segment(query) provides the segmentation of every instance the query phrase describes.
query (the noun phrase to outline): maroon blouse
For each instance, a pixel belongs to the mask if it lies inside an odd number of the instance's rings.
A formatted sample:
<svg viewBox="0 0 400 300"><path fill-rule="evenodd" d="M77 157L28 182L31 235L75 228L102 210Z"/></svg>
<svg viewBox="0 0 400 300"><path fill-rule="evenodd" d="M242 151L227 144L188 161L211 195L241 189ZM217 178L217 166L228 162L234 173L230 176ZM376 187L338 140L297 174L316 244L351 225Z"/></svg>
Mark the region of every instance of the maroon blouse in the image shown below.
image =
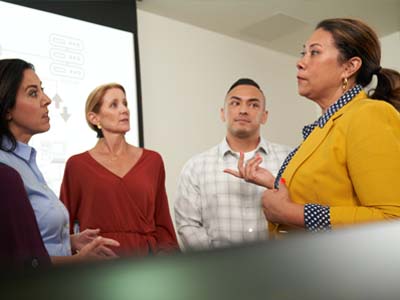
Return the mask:
<svg viewBox="0 0 400 300"><path fill-rule="evenodd" d="M173 225L171 220L165 186L165 171L161 156L156 152L143 149L143 153L136 164L122 178L116 175L99 163L87 152L72 156L67 162L61 189L60 198L64 203L69 211L70 215L71 233L76 222L78 222L81 231L87 228L99 228L102 236L111 238L120 242L120 247L113 249L118 255L145 255L149 253L154 253L179 249Z"/></svg>
<svg viewBox="0 0 400 300"><path fill-rule="evenodd" d="M35 269L42 266L47 266L51 265L50 259L42 240L33 209L31 205L24 187L23 182L18 172L9 166L0 163L0 234L1 238L0 257L0 269L4 267L20 269Z"/></svg>

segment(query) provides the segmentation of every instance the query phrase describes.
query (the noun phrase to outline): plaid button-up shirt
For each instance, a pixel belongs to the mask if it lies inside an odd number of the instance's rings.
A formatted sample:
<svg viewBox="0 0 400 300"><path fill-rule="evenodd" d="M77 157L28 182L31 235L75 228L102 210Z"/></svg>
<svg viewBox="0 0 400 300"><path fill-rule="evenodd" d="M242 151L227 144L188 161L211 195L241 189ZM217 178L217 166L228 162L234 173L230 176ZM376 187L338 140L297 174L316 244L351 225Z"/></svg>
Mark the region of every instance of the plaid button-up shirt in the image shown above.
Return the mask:
<svg viewBox="0 0 400 300"><path fill-rule="evenodd" d="M250 183L223 172L224 169L232 169L236 170L239 157L239 153L235 153L224 139L221 143L213 148L190 159L185 165L180 175L175 203L175 220L178 233L185 248L190 249L204 249L229 246L233 244L245 243L264 239L268 237L266 222L262 209L261 197L265 188ZM283 161L292 148L287 146L271 143L261 138L254 154L259 153L263 159L261 166L271 171L275 177Z"/></svg>

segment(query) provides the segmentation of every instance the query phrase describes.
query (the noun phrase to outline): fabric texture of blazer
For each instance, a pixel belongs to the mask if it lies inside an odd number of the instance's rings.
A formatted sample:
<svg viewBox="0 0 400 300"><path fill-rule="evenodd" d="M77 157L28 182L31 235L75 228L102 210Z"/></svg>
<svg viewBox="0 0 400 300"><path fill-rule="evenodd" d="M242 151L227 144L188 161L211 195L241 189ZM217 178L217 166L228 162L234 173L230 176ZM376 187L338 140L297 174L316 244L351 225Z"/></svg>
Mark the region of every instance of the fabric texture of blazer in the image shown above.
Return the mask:
<svg viewBox="0 0 400 300"><path fill-rule="evenodd" d="M363 90L356 97L333 115L323 128L317 126L300 147L283 174L292 200L297 203L302 204L311 203L330 206L330 224L333 229L344 225L400 218L400 114L393 106L383 101L369 99ZM270 224L270 231L284 232L293 229L282 225Z"/></svg>

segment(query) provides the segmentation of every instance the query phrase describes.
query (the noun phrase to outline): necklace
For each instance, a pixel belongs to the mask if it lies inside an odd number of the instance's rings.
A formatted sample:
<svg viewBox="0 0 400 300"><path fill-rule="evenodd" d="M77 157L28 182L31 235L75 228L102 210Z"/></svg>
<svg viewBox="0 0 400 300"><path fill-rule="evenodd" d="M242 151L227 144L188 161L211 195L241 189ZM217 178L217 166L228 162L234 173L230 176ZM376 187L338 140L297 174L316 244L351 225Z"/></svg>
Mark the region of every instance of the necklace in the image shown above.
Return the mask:
<svg viewBox="0 0 400 300"><path fill-rule="evenodd" d="M115 162L121 158L125 156L128 149L125 145L118 146L116 151L120 153L114 153L105 140L102 141L99 141L97 145L96 146L100 155L102 155L107 161L111 162Z"/></svg>
<svg viewBox="0 0 400 300"><path fill-rule="evenodd" d="M110 161L114 161L118 160L118 156L112 156L110 159Z"/></svg>

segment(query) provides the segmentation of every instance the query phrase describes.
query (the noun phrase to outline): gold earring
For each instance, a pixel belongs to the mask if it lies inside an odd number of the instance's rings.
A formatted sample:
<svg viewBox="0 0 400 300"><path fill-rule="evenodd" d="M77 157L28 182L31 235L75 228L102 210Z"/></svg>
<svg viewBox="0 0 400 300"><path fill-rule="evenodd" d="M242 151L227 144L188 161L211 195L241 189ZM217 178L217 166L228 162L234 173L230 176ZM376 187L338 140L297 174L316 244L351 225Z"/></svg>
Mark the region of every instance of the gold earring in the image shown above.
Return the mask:
<svg viewBox="0 0 400 300"><path fill-rule="evenodd" d="M344 92L347 88L348 84L348 79L346 78L344 78L342 84L342 88Z"/></svg>
<svg viewBox="0 0 400 300"><path fill-rule="evenodd" d="M102 127L99 122L97 125L97 127L100 131L102 128Z"/></svg>

